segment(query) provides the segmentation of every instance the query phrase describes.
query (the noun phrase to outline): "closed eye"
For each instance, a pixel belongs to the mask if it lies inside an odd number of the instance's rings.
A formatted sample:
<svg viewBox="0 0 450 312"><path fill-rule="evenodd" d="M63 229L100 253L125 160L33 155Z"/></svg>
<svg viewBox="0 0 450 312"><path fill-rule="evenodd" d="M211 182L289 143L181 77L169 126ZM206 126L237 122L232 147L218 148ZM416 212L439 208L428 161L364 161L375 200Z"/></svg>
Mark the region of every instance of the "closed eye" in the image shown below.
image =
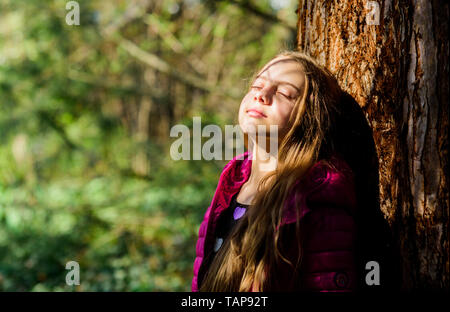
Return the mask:
<svg viewBox="0 0 450 312"><path fill-rule="evenodd" d="M288 99L293 99L293 98L283 93L279 92L276 92L287 98Z"/></svg>

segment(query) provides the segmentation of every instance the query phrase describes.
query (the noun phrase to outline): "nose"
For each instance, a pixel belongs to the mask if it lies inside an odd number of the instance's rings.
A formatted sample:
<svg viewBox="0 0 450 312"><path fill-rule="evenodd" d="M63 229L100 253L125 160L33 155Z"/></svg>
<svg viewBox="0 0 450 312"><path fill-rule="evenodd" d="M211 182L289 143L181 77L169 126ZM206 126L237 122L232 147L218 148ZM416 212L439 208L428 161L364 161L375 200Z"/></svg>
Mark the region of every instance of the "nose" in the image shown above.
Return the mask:
<svg viewBox="0 0 450 312"><path fill-rule="evenodd" d="M254 97L254 100L258 102L262 102L262 104L269 104L269 99L268 92L263 89L262 90L258 90Z"/></svg>

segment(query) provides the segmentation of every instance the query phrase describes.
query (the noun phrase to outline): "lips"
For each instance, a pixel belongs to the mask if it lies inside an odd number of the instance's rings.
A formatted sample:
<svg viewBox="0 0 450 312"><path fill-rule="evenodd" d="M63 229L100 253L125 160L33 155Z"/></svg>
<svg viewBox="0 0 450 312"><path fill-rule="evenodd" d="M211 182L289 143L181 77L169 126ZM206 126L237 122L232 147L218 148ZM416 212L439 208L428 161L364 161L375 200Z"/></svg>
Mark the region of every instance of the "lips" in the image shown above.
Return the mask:
<svg viewBox="0 0 450 312"><path fill-rule="evenodd" d="M260 118L264 118L268 117L261 111L256 109L249 109L248 111L247 109L247 114L251 116L252 117Z"/></svg>

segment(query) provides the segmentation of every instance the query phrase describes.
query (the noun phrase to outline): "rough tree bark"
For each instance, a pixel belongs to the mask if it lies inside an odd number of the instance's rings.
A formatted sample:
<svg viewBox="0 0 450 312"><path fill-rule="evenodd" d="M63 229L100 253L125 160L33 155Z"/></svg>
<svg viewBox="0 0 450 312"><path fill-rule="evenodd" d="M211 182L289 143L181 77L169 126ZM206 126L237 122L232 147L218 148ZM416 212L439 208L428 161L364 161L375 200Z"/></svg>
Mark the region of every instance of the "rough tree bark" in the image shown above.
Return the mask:
<svg viewBox="0 0 450 312"><path fill-rule="evenodd" d="M372 129L379 161L380 195L381 209L389 223L400 248L403 272L402 289L423 288L449 288L449 144L449 5L446 1L428 0L380 0L376 1L356 0L331 1L327 0L300 0L298 10L298 50L304 51L317 58L335 74L344 90L354 97L362 108Z"/></svg>

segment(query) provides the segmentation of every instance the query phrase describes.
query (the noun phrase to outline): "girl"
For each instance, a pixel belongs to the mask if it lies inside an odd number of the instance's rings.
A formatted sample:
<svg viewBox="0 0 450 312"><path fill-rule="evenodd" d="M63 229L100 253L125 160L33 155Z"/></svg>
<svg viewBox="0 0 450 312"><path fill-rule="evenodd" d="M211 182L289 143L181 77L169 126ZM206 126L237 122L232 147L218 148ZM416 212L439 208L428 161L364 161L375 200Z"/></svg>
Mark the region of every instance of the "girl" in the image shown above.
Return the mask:
<svg viewBox="0 0 450 312"><path fill-rule="evenodd" d="M251 141L251 149L231 160L224 168L211 204L207 210L199 231L192 284L192 291L287 291L300 290L323 291L352 291L357 289L363 277L359 277L359 258L357 234L361 196L366 196L369 190L367 175L360 174L362 166L368 166L367 157L355 157L356 144L365 144L360 132L354 130L361 126L343 112L346 96L331 73L305 54L293 51L286 51L279 54L265 65L252 79L247 93L241 103L239 111L239 123L246 141L251 140L249 133L259 125L269 129L269 125L277 125L279 146L276 152L266 150L266 145L255 139ZM263 169L263 164L276 160L276 167L269 171ZM271 156L265 161L256 156L266 151ZM266 139L274 134L269 131Z"/></svg>

